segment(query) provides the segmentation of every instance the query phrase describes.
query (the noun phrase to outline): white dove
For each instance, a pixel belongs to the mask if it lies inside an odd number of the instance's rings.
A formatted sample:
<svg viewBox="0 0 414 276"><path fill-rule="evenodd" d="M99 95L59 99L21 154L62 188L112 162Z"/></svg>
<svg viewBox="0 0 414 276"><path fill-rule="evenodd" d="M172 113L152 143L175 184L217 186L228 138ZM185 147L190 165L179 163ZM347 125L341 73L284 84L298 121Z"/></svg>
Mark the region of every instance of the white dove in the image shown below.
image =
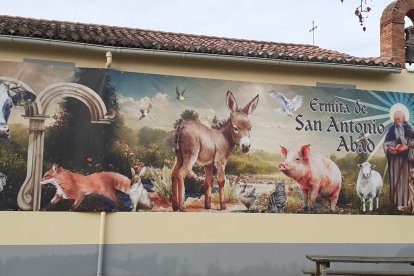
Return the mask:
<svg viewBox="0 0 414 276"><path fill-rule="evenodd" d="M157 119L151 115L149 113L152 107L152 106L151 102L148 107L145 109L146 108L142 108L140 109L141 115L141 117L137 120L139 121L146 117L148 117L154 121L157 122Z"/></svg>
<svg viewBox="0 0 414 276"><path fill-rule="evenodd" d="M275 99L280 103L282 104L282 107L275 109L275 111L287 116L293 117L293 113L296 111L301 107L303 100L304 97L300 95L297 95L292 99L291 100L287 98L286 97L283 93L274 91L272 91L268 93L271 96Z"/></svg>

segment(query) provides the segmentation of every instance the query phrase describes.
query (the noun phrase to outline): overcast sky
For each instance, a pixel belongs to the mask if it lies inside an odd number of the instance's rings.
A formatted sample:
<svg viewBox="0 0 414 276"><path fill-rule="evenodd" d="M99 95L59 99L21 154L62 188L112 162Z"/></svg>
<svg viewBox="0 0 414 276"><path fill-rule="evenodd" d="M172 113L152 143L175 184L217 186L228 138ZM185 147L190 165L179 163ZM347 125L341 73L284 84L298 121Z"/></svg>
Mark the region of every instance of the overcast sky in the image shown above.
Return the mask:
<svg viewBox="0 0 414 276"><path fill-rule="evenodd" d="M317 27L315 34L315 44L321 47L363 57L374 56L379 56L379 24L382 11L393 0L365 0L372 9L366 21L367 32L363 32L354 12L360 0L344 0L344 4L339 0L211 0L196 1L192 0L153 0L149 1L129 0L119 0L115 1L103 0L75 0L67 1L45 0L38 1L28 0L16 0L12 1L0 0L2 14L7 15L71 21L76 22L102 24L165 31L249 39L291 43L312 44L312 35L309 31L314 19Z"/></svg>

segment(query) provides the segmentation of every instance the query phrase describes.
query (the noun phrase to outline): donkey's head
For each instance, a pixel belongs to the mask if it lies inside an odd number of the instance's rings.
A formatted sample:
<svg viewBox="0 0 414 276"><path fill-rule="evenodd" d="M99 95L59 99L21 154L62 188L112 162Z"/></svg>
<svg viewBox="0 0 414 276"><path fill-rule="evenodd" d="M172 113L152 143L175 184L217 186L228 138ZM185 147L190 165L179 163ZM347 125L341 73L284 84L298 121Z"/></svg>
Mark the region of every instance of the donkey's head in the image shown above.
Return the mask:
<svg viewBox="0 0 414 276"><path fill-rule="evenodd" d="M228 108L231 112L230 115L231 133L232 139L235 144L239 146L242 152L248 152L250 148L250 132L252 128L252 125L248 117L256 108L259 100L259 94L252 100L243 108L239 110L236 100L233 95L230 91L228 91L226 100Z"/></svg>

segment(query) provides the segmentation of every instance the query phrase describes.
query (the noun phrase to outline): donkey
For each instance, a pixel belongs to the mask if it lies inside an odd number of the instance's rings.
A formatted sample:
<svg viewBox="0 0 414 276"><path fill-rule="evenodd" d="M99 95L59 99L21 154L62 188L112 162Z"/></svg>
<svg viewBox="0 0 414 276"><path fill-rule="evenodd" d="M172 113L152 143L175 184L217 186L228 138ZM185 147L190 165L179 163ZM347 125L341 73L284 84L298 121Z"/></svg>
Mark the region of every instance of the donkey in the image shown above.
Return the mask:
<svg viewBox="0 0 414 276"><path fill-rule="evenodd" d="M211 196L213 181L213 168L216 167L219 188L220 206L221 211L226 209L224 197L225 171L225 167L232 152L236 145L240 147L241 151L245 153L249 151L250 147L250 139L251 123L248 117L256 108L259 100L259 94L243 108L239 110L236 100L229 90L226 97L227 106L230 111L229 119L218 122L210 128L199 122L190 120L183 123L176 128L174 132L173 139L174 149L176 157L176 163L172 173L172 207L174 211L185 211L184 201L185 195L184 179L188 174L192 173L192 168L195 163L204 166L205 176L204 186L205 202L205 209L211 209Z"/></svg>
<svg viewBox="0 0 414 276"><path fill-rule="evenodd" d="M10 138L10 129L7 123L10 113L12 106L23 106L27 107L29 104L33 103L36 98L36 95L24 89L20 86L10 87L10 85L3 81L0 81L0 141L6 140Z"/></svg>

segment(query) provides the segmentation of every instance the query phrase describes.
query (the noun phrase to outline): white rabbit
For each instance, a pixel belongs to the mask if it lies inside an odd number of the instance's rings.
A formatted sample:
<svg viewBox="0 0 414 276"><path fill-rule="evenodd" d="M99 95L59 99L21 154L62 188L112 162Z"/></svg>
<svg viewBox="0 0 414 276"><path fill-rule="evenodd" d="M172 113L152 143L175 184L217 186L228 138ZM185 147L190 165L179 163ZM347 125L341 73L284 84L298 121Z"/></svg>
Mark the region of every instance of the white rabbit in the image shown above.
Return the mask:
<svg viewBox="0 0 414 276"><path fill-rule="evenodd" d="M131 168L132 177L131 184L132 185L129 194L131 200L133 204L133 207L132 212L136 212L138 208L138 210L151 210L154 204L150 197L148 193L145 189L141 181L141 178L144 174L146 170L146 167L144 167L139 171L138 175L136 172L134 168Z"/></svg>

